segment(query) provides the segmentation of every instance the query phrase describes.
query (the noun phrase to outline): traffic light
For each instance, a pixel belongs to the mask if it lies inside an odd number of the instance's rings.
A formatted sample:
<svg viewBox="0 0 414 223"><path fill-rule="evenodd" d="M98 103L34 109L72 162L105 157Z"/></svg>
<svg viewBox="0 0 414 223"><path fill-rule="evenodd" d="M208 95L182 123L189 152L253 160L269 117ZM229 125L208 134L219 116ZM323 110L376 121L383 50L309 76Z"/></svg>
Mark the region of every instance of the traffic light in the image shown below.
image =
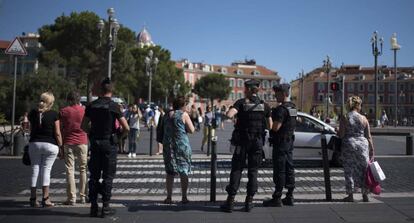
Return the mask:
<svg viewBox="0 0 414 223"><path fill-rule="evenodd" d="M330 88L332 91L336 91L341 90L339 88L339 86L340 88L339 83L335 82L331 82L330 84Z"/></svg>

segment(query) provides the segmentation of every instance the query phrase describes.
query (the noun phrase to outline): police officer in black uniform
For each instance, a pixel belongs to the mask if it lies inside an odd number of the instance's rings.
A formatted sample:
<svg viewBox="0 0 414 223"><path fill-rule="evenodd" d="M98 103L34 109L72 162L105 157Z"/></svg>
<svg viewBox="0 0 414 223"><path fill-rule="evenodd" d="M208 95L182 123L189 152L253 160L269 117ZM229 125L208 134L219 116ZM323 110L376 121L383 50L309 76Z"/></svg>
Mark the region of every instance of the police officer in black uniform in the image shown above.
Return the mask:
<svg viewBox="0 0 414 223"><path fill-rule="evenodd" d="M275 191L271 199L263 202L264 206L282 207L282 204L292 206L294 205L293 193L295 186L295 182L293 162L292 156L294 139L294 132L296 124L296 119L297 113L296 106L292 102L288 101L290 85L288 84L280 84L274 86L275 96L280 105L272 110L272 118L273 122L272 129L270 132L270 140L273 145L273 153L272 157L273 161L273 180L275 184ZM283 187L287 188L286 198L281 199Z"/></svg>
<svg viewBox="0 0 414 223"><path fill-rule="evenodd" d="M98 217L98 206L97 201L99 192L102 196L103 206L102 205L101 217L112 214L114 213L114 209L110 208L109 203L111 197L112 183L115 176L117 159L117 149L118 141L117 134L119 130L115 128L115 122L117 119L122 127L123 134L126 134L130 130L126 120L123 116L119 105L111 100L113 88L112 84L109 78L106 78L101 84L101 96L86 107L85 114L82 124L82 128L89 134L90 144L90 158L88 166L90 174L89 185L89 201L91 202L90 217ZM102 183L99 182L102 175Z"/></svg>
<svg viewBox="0 0 414 223"><path fill-rule="evenodd" d="M229 184L226 188L228 195L227 199L224 204L220 207L222 211L228 212L232 212L234 207L234 199L239 188L241 176L243 169L246 165L246 158L247 160L248 175L247 194L245 204L245 211L249 212L253 207L253 197L257 191L257 175L259 166L262 159L263 139L263 134L266 128L270 128L265 123L271 124L271 120L270 116L271 112L270 107L256 95L259 89L260 82L256 80L250 80L245 82L245 98L237 100L232 108L226 114L230 119L237 114L237 121L235 127L235 133L232 137L232 142L236 147L232 159L232 165Z"/></svg>

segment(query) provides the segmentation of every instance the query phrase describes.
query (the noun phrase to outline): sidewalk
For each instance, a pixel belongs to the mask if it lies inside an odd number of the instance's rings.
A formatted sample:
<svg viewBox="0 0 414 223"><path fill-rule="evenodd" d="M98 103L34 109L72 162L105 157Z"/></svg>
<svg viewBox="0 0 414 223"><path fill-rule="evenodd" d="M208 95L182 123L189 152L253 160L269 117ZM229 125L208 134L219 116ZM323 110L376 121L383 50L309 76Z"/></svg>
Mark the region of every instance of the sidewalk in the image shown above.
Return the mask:
<svg viewBox="0 0 414 223"><path fill-rule="evenodd" d="M224 222L235 222L239 223L248 222L258 222L262 223L273 222L316 222L320 223L347 222L384 222L397 223L414 221L414 196L408 197L403 194L398 197L394 194L392 198L386 197L373 197L369 203L356 202L352 203L344 203L337 200L333 202L327 202L307 196L303 197L297 197L297 204L292 207L270 208L262 207L260 199L255 200L256 206L249 214L241 210L243 197L239 196L236 210L232 213L221 213L218 207L225 198L220 196L217 203L207 202L208 198L198 200L194 197L190 197L191 202L185 206L177 202L172 205L165 205L161 203L163 197L114 197L113 202L117 212L114 216L103 219L88 217L89 210L88 205L81 205L73 207L59 206L52 208L29 208L27 201L22 198L0 198L0 222L29 222L48 222L140 222L151 223L160 222L164 223L203 222L219 223Z"/></svg>

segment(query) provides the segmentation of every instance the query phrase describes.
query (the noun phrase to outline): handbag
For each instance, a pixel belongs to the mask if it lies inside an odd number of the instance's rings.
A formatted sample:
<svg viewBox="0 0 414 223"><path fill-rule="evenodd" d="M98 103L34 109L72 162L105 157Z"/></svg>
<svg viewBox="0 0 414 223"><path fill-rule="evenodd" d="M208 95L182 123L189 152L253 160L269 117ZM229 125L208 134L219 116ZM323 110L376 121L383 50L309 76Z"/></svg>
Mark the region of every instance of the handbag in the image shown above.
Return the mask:
<svg viewBox="0 0 414 223"><path fill-rule="evenodd" d="M373 175L370 167L369 166L366 170L365 178L365 182L366 186L369 190L371 192L377 195L379 195L381 192L381 187L379 183L379 182L376 181Z"/></svg>
<svg viewBox="0 0 414 223"><path fill-rule="evenodd" d="M29 147L27 144L24 148L24 152L22 157L22 161L24 165L29 166L31 165L31 162L29 153L28 149L29 151Z"/></svg>
<svg viewBox="0 0 414 223"><path fill-rule="evenodd" d="M375 180L378 182L380 182L386 179L386 177L379 164L377 161L376 161L369 163L369 167Z"/></svg>

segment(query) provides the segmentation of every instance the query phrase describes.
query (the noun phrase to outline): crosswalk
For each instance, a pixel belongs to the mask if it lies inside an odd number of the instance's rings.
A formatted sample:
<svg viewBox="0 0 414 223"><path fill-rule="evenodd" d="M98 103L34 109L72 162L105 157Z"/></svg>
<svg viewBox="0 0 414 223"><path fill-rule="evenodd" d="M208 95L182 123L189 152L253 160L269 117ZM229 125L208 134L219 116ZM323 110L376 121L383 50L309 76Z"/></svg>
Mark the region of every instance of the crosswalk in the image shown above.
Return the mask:
<svg viewBox="0 0 414 223"><path fill-rule="evenodd" d="M113 183L113 195L134 195L157 196L166 194L165 183L165 174L163 160L160 158L155 158L147 159L143 158L129 159L125 157L119 157L118 162L116 176ZM311 194L321 194L325 193L324 182L323 168L297 168L295 171L296 189L296 193ZM193 159L192 168L192 172L189 176L189 195L206 195L210 193L210 159ZM225 187L229 182L230 168L231 159L218 159L217 180L216 178L217 185L216 194L226 194ZM260 168L258 175L258 194L265 194L269 195L274 191L273 178L273 172L271 168ZM343 170L339 168L330 169L331 177L332 192L337 193L344 193L345 189L344 184ZM63 172L51 179L50 192L55 195L66 195L66 180L65 173ZM240 191L241 194L246 193L247 175L245 171L241 180ZM177 177L174 184L173 194L180 194L180 179ZM23 195L30 195L30 190L23 190L18 194ZM79 172L75 171L76 178L78 178ZM80 181L76 179L77 184Z"/></svg>

